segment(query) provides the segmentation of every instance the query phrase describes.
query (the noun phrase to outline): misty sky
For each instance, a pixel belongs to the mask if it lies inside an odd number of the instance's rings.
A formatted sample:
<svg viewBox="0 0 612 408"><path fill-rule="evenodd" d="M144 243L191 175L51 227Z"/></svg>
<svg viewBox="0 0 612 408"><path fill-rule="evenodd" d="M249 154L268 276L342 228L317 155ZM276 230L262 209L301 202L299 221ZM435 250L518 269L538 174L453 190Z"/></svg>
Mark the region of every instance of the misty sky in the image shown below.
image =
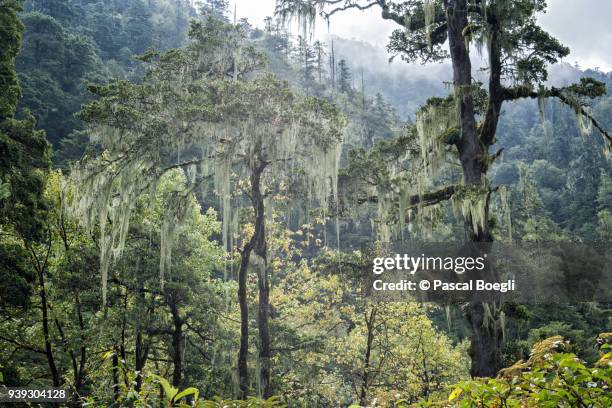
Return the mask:
<svg viewBox="0 0 612 408"><path fill-rule="evenodd" d="M605 71L612 71L612 0L548 0L549 7L547 13L540 16L540 22L543 27L571 49L571 53L565 61L573 64L576 60L582 68L599 68ZM325 22L318 20L315 30L315 37L325 40L330 33L345 38L366 41L381 47L385 46L390 32L398 25L381 19L379 9L374 8L364 11L347 11L333 15L329 31ZM247 17L254 26L262 26L264 17L273 14L275 0L230 0L231 8L235 3L238 18ZM298 31L296 26L293 31Z"/></svg>

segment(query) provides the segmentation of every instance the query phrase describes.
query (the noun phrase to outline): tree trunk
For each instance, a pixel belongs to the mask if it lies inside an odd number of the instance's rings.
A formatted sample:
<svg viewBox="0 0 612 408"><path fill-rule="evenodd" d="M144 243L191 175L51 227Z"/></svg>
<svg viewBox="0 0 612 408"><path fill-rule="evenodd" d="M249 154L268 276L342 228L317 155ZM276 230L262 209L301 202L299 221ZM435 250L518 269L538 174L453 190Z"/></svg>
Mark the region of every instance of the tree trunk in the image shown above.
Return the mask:
<svg viewBox="0 0 612 408"><path fill-rule="evenodd" d="M75 387L78 393L82 395L82 389L85 385L86 373L85 373L87 357L86 341L85 336L85 326L82 312L82 308L78 291L75 296L76 302L76 307L77 315L79 323L81 343L80 352L80 358L78 371L78 375L75 375Z"/></svg>
<svg viewBox="0 0 612 408"><path fill-rule="evenodd" d="M239 384L239 393L238 397L241 399L246 399L248 394L248 368L247 364L248 344L248 314L247 293L246 293L248 265L253 244L253 237L245 246L241 253L241 261L238 276L239 285L238 290L238 297L240 309L240 342L237 366L238 370Z"/></svg>
<svg viewBox="0 0 612 408"><path fill-rule="evenodd" d="M143 340L143 331L140 326L141 322L137 322L135 341L135 370L137 374L136 377L135 391L139 392L141 389L143 378L143 371L147 360L150 347L150 342ZM144 289L142 286L139 290L139 300L143 305L145 301L145 294ZM148 310L148 314L153 312L152 308Z"/></svg>
<svg viewBox="0 0 612 408"><path fill-rule="evenodd" d="M448 28L449 45L452 62L455 91L458 100L459 118L461 133L461 140L457 143L465 184L469 186L480 186L485 179L487 168L486 161L488 145L482 143L477 132L473 99L472 95L471 64L469 53L463 34L464 28L468 25L466 0L445 0L445 5ZM472 329L471 347L470 352L472 362L471 373L473 377L482 377L493 376L501 367L501 336L494 327L484 324L484 304L479 301L475 301L470 304L468 311L468 316ZM489 209L488 194L483 225L474 227L470 216L466 216L464 221L466 237L469 243L489 243L493 241L490 229L488 213Z"/></svg>
<svg viewBox="0 0 612 408"><path fill-rule="evenodd" d="M55 361L50 337L50 333L48 309L47 297L44 280L44 269L38 269L39 290L39 294L41 302L42 320L43 332L45 348L45 353L52 378L53 386L58 388L61 384L61 379Z"/></svg>
<svg viewBox="0 0 612 408"><path fill-rule="evenodd" d="M367 406L367 394L369 386L370 378L370 361L372 345L374 337L374 323L376 315L376 309L373 305L369 317L366 312L365 316L367 331L367 338L366 349L364 359L364 368L362 378L362 384L360 394L360 406Z"/></svg>
<svg viewBox="0 0 612 408"><path fill-rule="evenodd" d="M270 285L268 277L267 260L267 247L265 227L265 213L264 196L261 191L261 176L267 164L265 161L260 161L259 165L255 167L251 176L251 197L253 208L255 212L255 229L254 236L255 240L254 251L256 255L256 263L258 279L259 298L258 305L259 360L260 370L259 376L261 397L265 399L270 398L270 343L269 322L270 310L269 299Z"/></svg>
<svg viewBox="0 0 612 408"><path fill-rule="evenodd" d="M250 196L255 215L255 230L253 235L241 252L241 261L239 271L239 288L238 293L241 315L241 333L238 363L239 385L239 398L246 399L248 391L247 355L248 351L248 308L246 294L246 281L249 264L256 265L258 270L258 285L259 293L258 316L258 329L260 341L259 350L261 396L267 399L270 395L270 339L268 319L270 314L269 299L269 292L270 288L267 276L267 245L265 235L265 215L264 196L261 191L261 176L269 162L259 159L259 163L253 168L250 179L251 187ZM251 262L252 251L257 259Z"/></svg>
<svg viewBox="0 0 612 408"><path fill-rule="evenodd" d="M173 370L172 385L179 388L182 384L183 359L182 357L183 345L183 336L184 338L183 330L184 320L180 317L176 302L173 296L169 295L168 302L170 306L174 328L172 332L172 356L174 369Z"/></svg>
<svg viewBox="0 0 612 408"><path fill-rule="evenodd" d="M112 373L113 395L113 400L116 405L118 401L120 393L119 384L119 360L118 356L119 352L117 347L115 345L112 360Z"/></svg>
<svg viewBox="0 0 612 408"><path fill-rule="evenodd" d="M142 331L138 328L135 341L135 370L137 373L136 379L136 383L134 388L138 393L141 389L142 385L143 377L142 373L148 357L149 345L143 340L142 335Z"/></svg>

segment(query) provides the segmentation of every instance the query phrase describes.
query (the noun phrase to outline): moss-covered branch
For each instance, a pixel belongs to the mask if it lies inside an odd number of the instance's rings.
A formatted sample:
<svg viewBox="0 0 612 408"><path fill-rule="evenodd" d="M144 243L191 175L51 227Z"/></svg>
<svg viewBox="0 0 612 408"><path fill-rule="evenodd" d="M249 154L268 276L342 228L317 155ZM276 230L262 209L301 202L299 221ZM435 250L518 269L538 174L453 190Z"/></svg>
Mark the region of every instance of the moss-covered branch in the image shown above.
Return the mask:
<svg viewBox="0 0 612 408"><path fill-rule="evenodd" d="M425 193L421 195L413 195L409 197L408 202L409 206L428 206L437 204L450 199L462 186L457 185L450 185L435 191ZM357 203L362 204L367 202L374 203L378 203L378 196L374 195L357 198Z"/></svg>
<svg viewBox="0 0 612 408"><path fill-rule="evenodd" d="M520 86L504 88L503 100L510 101L525 98L539 99L546 98L557 98L563 103L572 108L576 114L584 118L589 122L601 133L606 140L610 149L612 149L612 136L593 116L587 108L588 105L581 100L584 98L593 98L604 95L606 91L604 84L591 78L582 78L580 83L561 88L553 87L546 89L535 90L530 87Z"/></svg>

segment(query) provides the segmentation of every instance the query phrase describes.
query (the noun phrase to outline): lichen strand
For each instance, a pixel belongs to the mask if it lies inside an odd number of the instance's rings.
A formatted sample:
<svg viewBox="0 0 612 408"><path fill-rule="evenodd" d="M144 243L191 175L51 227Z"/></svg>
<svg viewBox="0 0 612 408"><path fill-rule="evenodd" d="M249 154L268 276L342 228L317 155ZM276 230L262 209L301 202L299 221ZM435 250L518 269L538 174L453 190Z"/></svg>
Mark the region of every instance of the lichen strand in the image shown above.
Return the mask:
<svg viewBox="0 0 612 408"><path fill-rule="evenodd" d="M499 191L500 202L501 204L501 209L504 217L507 230L508 234L508 239L511 243L513 239L512 228L512 220L511 209L509 201L509 191L507 186L500 186L498 191Z"/></svg>
<svg viewBox="0 0 612 408"><path fill-rule="evenodd" d="M458 123L457 109L454 103L441 103L429 103L419 110L416 115L416 127L425 171L428 175L433 177L442 164L446 154L446 140L443 139L448 133L449 129L455 128Z"/></svg>
<svg viewBox="0 0 612 408"><path fill-rule="evenodd" d="M505 313L503 310L503 305L498 305L494 302L490 303L486 301L483 305L483 327L493 332L501 332L502 336L502 340L504 340L506 336L507 325L507 321Z"/></svg>
<svg viewBox="0 0 612 408"><path fill-rule="evenodd" d="M301 30L302 36L305 37L314 32L319 2L301 1L290 4L283 4L282 7L277 5L276 14L280 16L283 24L289 23L292 19L296 19L298 26Z"/></svg>
<svg viewBox="0 0 612 408"><path fill-rule="evenodd" d="M393 204L393 197L392 193L380 191L378 197L378 201L377 216L378 220L377 225L377 232L379 242L387 243L391 241L391 230L389 220L390 214Z"/></svg>
<svg viewBox="0 0 612 408"><path fill-rule="evenodd" d="M486 209L489 192L489 187L487 183L480 185L472 185L464 186L451 197L452 206L455 214L461 213L464 218L472 223L472 227L475 232L483 229L486 221Z"/></svg>
<svg viewBox="0 0 612 408"><path fill-rule="evenodd" d="M424 0L423 3L424 23L426 31L427 42L429 47L432 47L432 40L431 36L432 32L432 26L434 21L436 8L436 0Z"/></svg>
<svg viewBox="0 0 612 408"><path fill-rule="evenodd" d="M582 136L589 136L592 132L593 127L592 122L588 116L583 114L579 110L576 115L578 127ZM583 107L584 110L590 115L591 107Z"/></svg>
<svg viewBox="0 0 612 408"><path fill-rule="evenodd" d="M72 168L71 177L76 181L74 199L67 204L71 212L77 215L89 233L93 233L97 225L99 229L100 255L100 271L102 276L103 300L106 303L106 285L111 258L119 259L123 251L128 231L131 212L138 196L143 192L148 190L153 183L152 163L144 157L129 163L129 165L121 164L124 159L120 156L106 152L99 157L88 162L83 166ZM109 134L109 130L105 129L104 133Z"/></svg>
<svg viewBox="0 0 612 408"><path fill-rule="evenodd" d="M171 266L171 258L172 250L175 238L179 233L189 209L191 195L191 191L187 191L173 192L167 201L160 231L160 285L163 292L164 286L166 272L170 272Z"/></svg>

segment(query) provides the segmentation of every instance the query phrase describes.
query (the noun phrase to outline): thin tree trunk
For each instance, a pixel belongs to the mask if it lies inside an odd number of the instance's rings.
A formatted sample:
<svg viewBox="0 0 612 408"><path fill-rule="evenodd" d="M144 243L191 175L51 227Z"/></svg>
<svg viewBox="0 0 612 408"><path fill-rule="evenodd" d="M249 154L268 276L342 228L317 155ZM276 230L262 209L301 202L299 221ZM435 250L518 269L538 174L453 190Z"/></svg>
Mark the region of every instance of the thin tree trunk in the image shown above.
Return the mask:
<svg viewBox="0 0 612 408"><path fill-rule="evenodd" d="M367 406L367 394L369 386L370 376L370 361L372 345L374 337L374 323L376 315L376 309L373 305L369 317L365 314L367 333L367 338L366 349L364 359L364 368L362 378L362 382L360 394L360 406Z"/></svg>
<svg viewBox="0 0 612 408"><path fill-rule="evenodd" d="M76 308L80 331L81 344L80 351L80 359L79 363L78 374L75 379L75 388L80 395L82 387L85 385L85 370L87 358L85 335L84 334L85 330L85 326L82 311L82 307L79 295L77 291L75 298L76 300Z"/></svg>
<svg viewBox="0 0 612 408"><path fill-rule="evenodd" d="M119 396L119 361L118 354L119 350L115 345L115 348L112 359L112 370L113 392L113 402L117 403Z"/></svg>
<svg viewBox="0 0 612 408"><path fill-rule="evenodd" d="M142 385L143 377L142 373L148 357L149 345L143 340L142 335L142 331L138 328L135 341L135 370L137 373L136 378L135 391L140 392Z"/></svg>
<svg viewBox="0 0 612 408"><path fill-rule="evenodd" d="M260 341L259 355L261 396L265 399L270 398L270 339L269 324L270 308L269 299L270 285L268 277L267 258L267 247L265 227L265 213L264 196L261 191L261 175L268 162L262 162L259 166L255 168L251 177L251 198L253 207L255 211L255 244L254 251L257 256L259 300L258 305L258 330Z"/></svg>
<svg viewBox="0 0 612 408"><path fill-rule="evenodd" d="M259 159L257 165L253 168L250 179L251 187L250 196L255 215L255 231L248 243L246 243L241 253L241 261L239 271L239 283L238 294L241 316L241 331L238 361L239 389L239 398L246 399L248 392L248 375L247 364L248 342L248 308L246 292L246 279L253 250L257 256L259 297L258 312L258 329L260 341L259 353L260 369L259 373L262 397L267 399L270 395L270 339L268 319L270 314L269 299L269 292L270 288L267 276L267 245L265 235L265 217L264 196L261 191L261 176L269 162Z"/></svg>
<svg viewBox="0 0 612 408"><path fill-rule="evenodd" d="M147 360L151 344L143 339L143 332L140 326L141 322L137 322L135 344L135 359L136 383L134 389L138 392L141 390L143 378L143 371ZM145 295L144 288L139 288L139 295L141 304L144 304L145 300ZM153 308L149 308L147 312L148 316L153 314Z"/></svg>
<svg viewBox="0 0 612 408"><path fill-rule="evenodd" d="M247 284L247 276L250 254L253 244L253 237L245 246L241 253L241 261L238 276L238 297L240 309L240 342L237 366L238 370L239 384L239 393L238 397L241 399L246 399L248 394L248 367L247 363L248 347L248 308L246 288Z"/></svg>
<svg viewBox="0 0 612 408"><path fill-rule="evenodd" d="M183 340L184 335L183 330L184 320L180 317L176 303L176 302L172 296L170 296L169 302L173 321L174 329L172 333L172 356L174 368L173 372L172 385L179 388L182 384L183 358L182 360Z"/></svg>
<svg viewBox="0 0 612 408"><path fill-rule="evenodd" d="M39 287L39 294L41 302L42 318L43 332L45 347L45 353L51 374L54 387L59 387L61 383L60 375L55 362L50 336L48 308L47 298L44 280L44 270L40 269L38 271Z"/></svg>

